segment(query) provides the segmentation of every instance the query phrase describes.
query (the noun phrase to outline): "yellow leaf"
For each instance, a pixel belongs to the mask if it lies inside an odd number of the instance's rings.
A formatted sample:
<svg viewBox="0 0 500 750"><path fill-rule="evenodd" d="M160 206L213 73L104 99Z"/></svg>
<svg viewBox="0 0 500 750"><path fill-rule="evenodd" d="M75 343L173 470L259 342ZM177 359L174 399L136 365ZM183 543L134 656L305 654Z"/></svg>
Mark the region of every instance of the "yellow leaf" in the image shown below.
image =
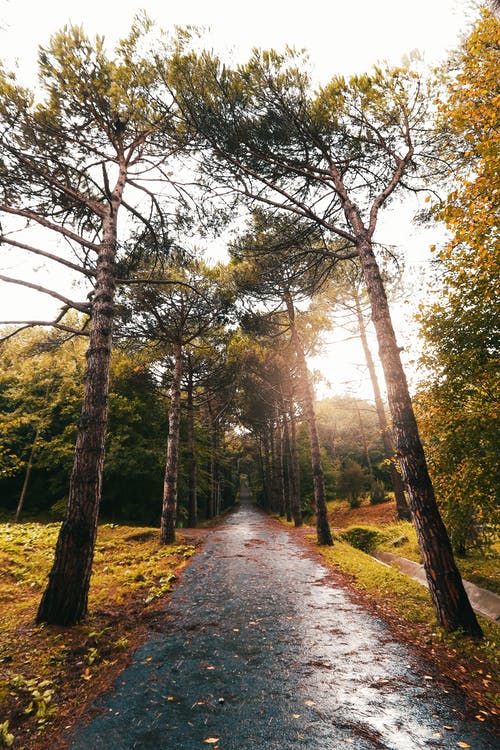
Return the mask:
<svg viewBox="0 0 500 750"><path fill-rule="evenodd" d="M472 748L470 747L472 746L465 742L459 741L458 743L457 741L457 746L463 748Z"/></svg>
<svg viewBox="0 0 500 750"><path fill-rule="evenodd" d="M218 738L210 737L206 739L205 738L204 743L209 744L215 744L219 742L220 738Z"/></svg>

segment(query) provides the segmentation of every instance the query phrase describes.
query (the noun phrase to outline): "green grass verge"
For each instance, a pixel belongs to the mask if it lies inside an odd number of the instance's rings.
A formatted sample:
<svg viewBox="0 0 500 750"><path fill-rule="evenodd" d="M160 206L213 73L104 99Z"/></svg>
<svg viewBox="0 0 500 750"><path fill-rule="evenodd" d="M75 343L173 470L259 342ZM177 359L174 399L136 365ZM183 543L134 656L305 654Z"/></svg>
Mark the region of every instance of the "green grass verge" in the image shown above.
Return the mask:
<svg viewBox="0 0 500 750"><path fill-rule="evenodd" d="M361 546L355 542L357 538L362 539L361 529L366 529L366 535L373 543L367 551L371 552L375 550L384 551L421 563L421 559L415 530L412 524L408 522L401 521L389 524L352 524L342 533L343 537L359 548ZM464 579L500 595L500 578L499 574L500 564L500 543L496 543L484 552L480 550L472 550L464 557L455 556L456 563ZM353 541L348 538L351 534Z"/></svg>

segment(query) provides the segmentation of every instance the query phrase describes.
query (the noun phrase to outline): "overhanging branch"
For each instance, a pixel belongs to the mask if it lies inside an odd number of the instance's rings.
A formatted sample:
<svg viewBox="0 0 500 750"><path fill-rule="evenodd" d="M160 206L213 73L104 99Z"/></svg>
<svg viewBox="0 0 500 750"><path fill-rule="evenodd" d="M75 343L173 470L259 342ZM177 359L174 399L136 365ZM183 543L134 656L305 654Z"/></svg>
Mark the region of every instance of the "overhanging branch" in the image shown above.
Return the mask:
<svg viewBox="0 0 500 750"><path fill-rule="evenodd" d="M23 286L48 295L53 297L64 303L68 307L84 313L89 313L90 309L90 305L86 303L82 303L74 302L54 291L38 285L22 280L11 277L0 275L0 280L5 282Z"/></svg>
<svg viewBox="0 0 500 750"><path fill-rule="evenodd" d="M0 244L7 244L47 258L63 265L87 276L87 277L91 277L95 276L95 271L83 267L73 263L53 254L35 247L11 239L1 234L0 239Z"/></svg>

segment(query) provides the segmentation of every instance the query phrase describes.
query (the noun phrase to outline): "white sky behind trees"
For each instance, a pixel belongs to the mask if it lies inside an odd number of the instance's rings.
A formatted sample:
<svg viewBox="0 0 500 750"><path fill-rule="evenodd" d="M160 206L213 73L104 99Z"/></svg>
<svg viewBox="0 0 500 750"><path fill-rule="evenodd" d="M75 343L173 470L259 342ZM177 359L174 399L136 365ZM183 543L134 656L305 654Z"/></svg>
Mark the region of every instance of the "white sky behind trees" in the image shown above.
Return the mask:
<svg viewBox="0 0 500 750"><path fill-rule="evenodd" d="M107 3L100 0L0 0L0 56L7 69L17 67L20 82L31 86L35 82L38 45L46 45L51 35L68 23L82 24L88 35L103 34L111 47L116 41L127 34L135 14L143 9L164 30L189 24L208 28L208 45L238 61L246 59L253 47L283 49L287 46L308 50L313 81L324 84L334 75L363 72L382 59L396 65L416 48L430 65L443 61L460 40L478 14L479 2L452 0L422 0L418 3L405 3L400 0L363 0L347 3L343 0L310 0L306 3L294 3L281 0L254 0L250 3L236 3L232 0L184 0L180 2L123 0ZM435 233L412 225L412 215L420 206L411 197L405 206L395 207L384 215L377 236L378 241L394 245L405 259L413 286L412 299L405 307L412 310L430 260L429 247L436 239ZM325 334L325 340L334 342L313 363L331 383L333 393L351 392L372 400L371 388L364 365L361 347L358 343L342 343L346 332ZM45 296L0 283L0 320L44 318L54 309L54 303ZM415 377L410 364L415 354L415 328L411 331L404 304L394 306L395 324L406 355L410 377ZM27 258L23 267L10 249L7 260L0 256L0 273L26 278L31 261ZM38 283L46 286L52 272L39 266L37 270ZM318 388L320 395L328 395L328 387ZM376 345L372 339L372 349L376 354Z"/></svg>

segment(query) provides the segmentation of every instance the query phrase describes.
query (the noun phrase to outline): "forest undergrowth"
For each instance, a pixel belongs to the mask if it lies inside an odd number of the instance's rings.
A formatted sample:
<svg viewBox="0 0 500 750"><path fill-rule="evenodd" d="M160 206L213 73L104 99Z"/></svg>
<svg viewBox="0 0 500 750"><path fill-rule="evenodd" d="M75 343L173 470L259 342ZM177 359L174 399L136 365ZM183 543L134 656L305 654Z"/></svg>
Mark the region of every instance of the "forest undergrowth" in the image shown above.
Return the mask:
<svg viewBox="0 0 500 750"><path fill-rule="evenodd" d="M89 614L84 623L70 628L34 624L41 593L52 561L59 524L24 523L18 524L1 523L0 528L0 607L2 614L0 630L0 748L13 746L16 750L49 747L54 748L54 734L83 714L92 698L105 690L127 662L130 655L152 630L161 627L160 614L164 608L164 597L195 550L196 544L182 537L174 545L158 546L159 529L104 524L99 529L89 601Z"/></svg>

